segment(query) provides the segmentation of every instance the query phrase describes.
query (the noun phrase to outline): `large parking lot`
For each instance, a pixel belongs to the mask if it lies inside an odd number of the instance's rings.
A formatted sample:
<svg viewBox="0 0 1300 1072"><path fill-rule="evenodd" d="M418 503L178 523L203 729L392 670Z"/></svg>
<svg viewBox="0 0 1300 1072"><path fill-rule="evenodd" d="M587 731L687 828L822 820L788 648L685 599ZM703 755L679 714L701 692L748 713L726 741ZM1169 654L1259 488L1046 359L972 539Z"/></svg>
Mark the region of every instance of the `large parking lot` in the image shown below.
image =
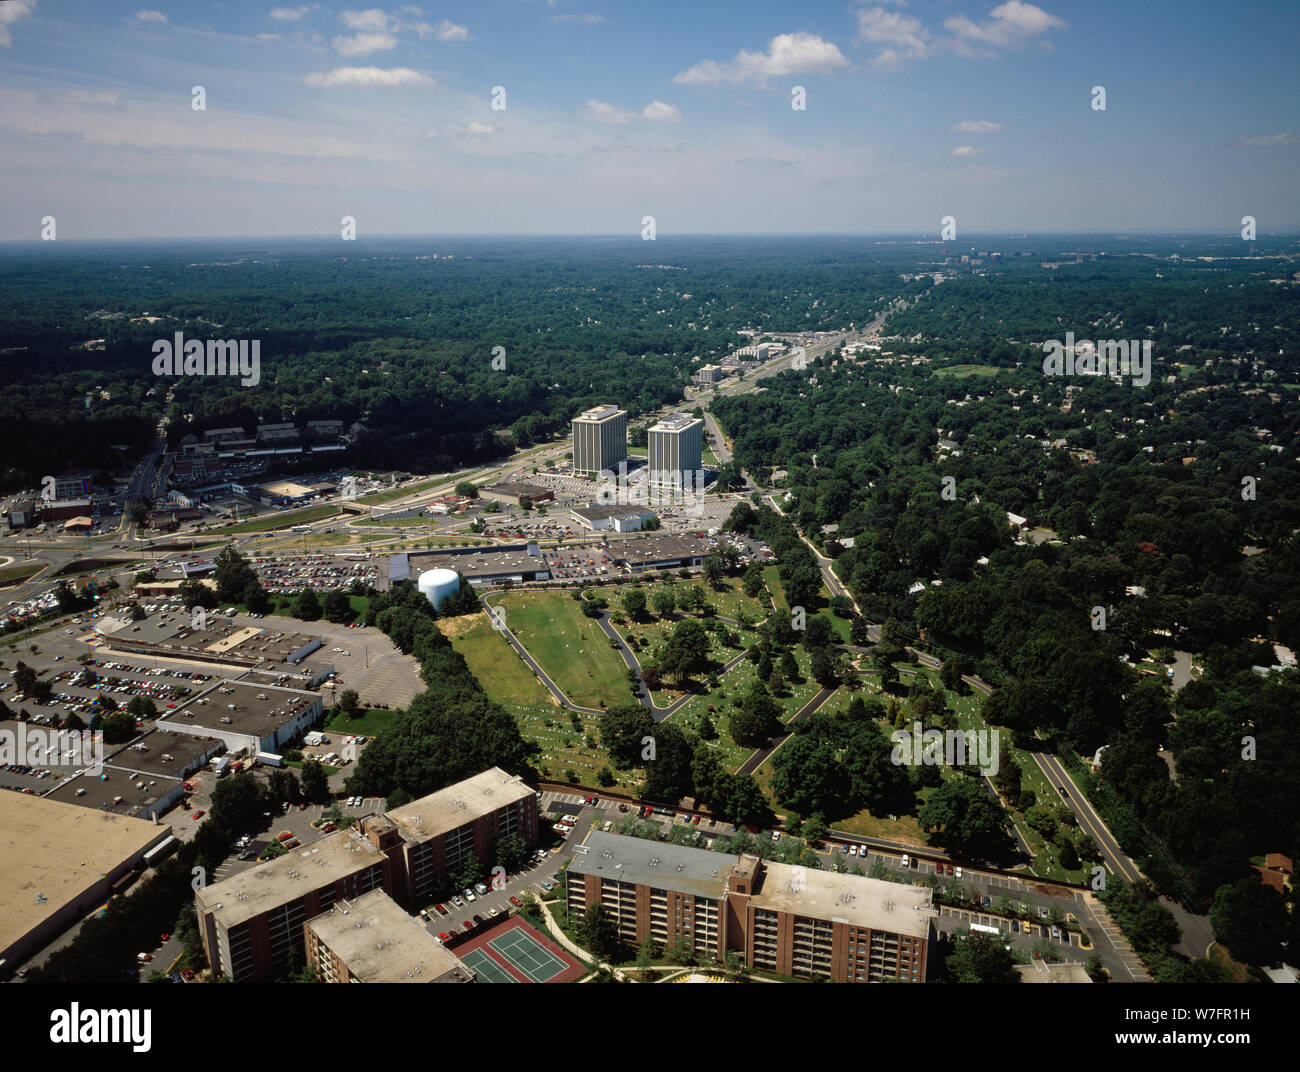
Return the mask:
<svg viewBox="0 0 1300 1072"><path fill-rule="evenodd" d="M379 579L379 563L373 559L358 558L354 552L352 558L332 555L318 555L254 557L252 562L266 591L271 594L292 594L307 588L322 591L329 591L348 588L355 580L376 587Z"/></svg>

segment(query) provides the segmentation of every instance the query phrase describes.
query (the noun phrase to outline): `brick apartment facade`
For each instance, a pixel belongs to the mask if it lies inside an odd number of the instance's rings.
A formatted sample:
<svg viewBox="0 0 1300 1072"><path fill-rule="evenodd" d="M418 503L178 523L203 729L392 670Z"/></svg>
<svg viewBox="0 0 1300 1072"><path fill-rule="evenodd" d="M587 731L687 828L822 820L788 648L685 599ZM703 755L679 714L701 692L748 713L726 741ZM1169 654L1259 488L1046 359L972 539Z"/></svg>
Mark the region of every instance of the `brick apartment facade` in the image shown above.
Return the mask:
<svg viewBox="0 0 1300 1072"><path fill-rule="evenodd" d="M701 959L722 961L730 951L741 954L748 967L795 977L828 979L835 982L925 981L933 907L929 890L850 875L836 874L764 861L753 855L732 856L605 833L592 833L569 865L567 885L568 908L572 919L601 904L626 942L639 945L648 935L660 950L686 941Z"/></svg>
<svg viewBox="0 0 1300 1072"><path fill-rule="evenodd" d="M292 953L305 953L303 924L329 911L336 902L352 901L377 889L414 911L428 902L428 894L439 877L457 870L470 854L486 862L498 839L514 832L530 849L537 843L537 794L518 779L495 768L385 814L366 816L355 829L337 831L312 844L196 892L196 910L207 959L214 970L236 981L270 978L290 962Z"/></svg>

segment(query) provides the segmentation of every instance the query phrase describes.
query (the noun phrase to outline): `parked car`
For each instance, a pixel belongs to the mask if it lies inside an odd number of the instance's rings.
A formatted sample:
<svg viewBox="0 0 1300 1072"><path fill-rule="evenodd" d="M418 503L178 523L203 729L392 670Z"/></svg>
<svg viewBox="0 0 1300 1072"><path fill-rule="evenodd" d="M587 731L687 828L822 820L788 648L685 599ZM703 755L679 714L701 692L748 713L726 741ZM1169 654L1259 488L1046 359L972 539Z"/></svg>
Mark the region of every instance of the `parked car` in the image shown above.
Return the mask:
<svg viewBox="0 0 1300 1072"><path fill-rule="evenodd" d="M1011 928L1013 933L1020 933L1020 925L1018 921L1012 919L1011 924Z"/></svg>
<svg viewBox="0 0 1300 1072"><path fill-rule="evenodd" d="M906 868L910 866L910 859L908 854L903 854L901 858L901 867Z"/></svg>
<svg viewBox="0 0 1300 1072"><path fill-rule="evenodd" d="M444 904L438 903L434 905L435 910L441 915L445 916L449 914Z"/></svg>
<svg viewBox="0 0 1300 1072"><path fill-rule="evenodd" d="M206 813L204 809L199 809L194 812L191 816L192 820L198 820L202 818Z"/></svg>
<svg viewBox="0 0 1300 1072"><path fill-rule="evenodd" d="M517 907L522 908L524 903L516 896L511 896L509 899L510 903Z"/></svg>

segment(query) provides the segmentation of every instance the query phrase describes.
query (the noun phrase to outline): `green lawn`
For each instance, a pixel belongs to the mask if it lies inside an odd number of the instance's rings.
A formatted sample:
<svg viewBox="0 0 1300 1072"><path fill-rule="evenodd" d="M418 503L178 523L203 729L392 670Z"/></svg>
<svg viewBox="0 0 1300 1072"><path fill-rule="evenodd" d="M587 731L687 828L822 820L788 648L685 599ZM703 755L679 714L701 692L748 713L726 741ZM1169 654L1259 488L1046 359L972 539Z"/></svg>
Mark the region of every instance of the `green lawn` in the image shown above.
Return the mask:
<svg viewBox="0 0 1300 1072"><path fill-rule="evenodd" d="M586 707L613 706L632 701L624 663L594 619L583 617L579 603L566 594L531 591L507 593L493 598L492 605L504 607L507 627L573 704Z"/></svg>
<svg viewBox="0 0 1300 1072"><path fill-rule="evenodd" d="M439 629L450 639L453 646L464 658L471 672L480 683L489 698L509 708L519 705L528 705L556 710L550 694L507 642L502 634L493 627L486 614L481 611L474 614L439 620Z"/></svg>
<svg viewBox="0 0 1300 1072"><path fill-rule="evenodd" d="M359 717L349 718L341 713L337 713L325 723L326 733L358 735L374 737L387 730L396 717L398 712L392 710L371 709L363 711Z"/></svg>

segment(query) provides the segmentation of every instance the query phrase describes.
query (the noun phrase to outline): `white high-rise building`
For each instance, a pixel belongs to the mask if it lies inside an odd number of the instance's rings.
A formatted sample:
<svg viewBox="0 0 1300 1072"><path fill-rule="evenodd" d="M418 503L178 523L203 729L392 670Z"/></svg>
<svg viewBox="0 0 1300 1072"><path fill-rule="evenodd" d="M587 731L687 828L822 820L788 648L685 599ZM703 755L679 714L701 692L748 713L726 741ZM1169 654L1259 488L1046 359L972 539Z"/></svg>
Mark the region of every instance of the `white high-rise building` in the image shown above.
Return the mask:
<svg viewBox="0 0 1300 1072"><path fill-rule="evenodd" d="M675 414L657 423L648 430L648 479L650 488L661 490L674 489L693 490L702 482L702 475L703 421L684 414Z"/></svg>
<svg viewBox="0 0 1300 1072"><path fill-rule="evenodd" d="M627 445L626 412L613 405L606 405L586 411L572 421L573 455L573 468L576 473L598 476L602 470L615 470L627 457Z"/></svg>

